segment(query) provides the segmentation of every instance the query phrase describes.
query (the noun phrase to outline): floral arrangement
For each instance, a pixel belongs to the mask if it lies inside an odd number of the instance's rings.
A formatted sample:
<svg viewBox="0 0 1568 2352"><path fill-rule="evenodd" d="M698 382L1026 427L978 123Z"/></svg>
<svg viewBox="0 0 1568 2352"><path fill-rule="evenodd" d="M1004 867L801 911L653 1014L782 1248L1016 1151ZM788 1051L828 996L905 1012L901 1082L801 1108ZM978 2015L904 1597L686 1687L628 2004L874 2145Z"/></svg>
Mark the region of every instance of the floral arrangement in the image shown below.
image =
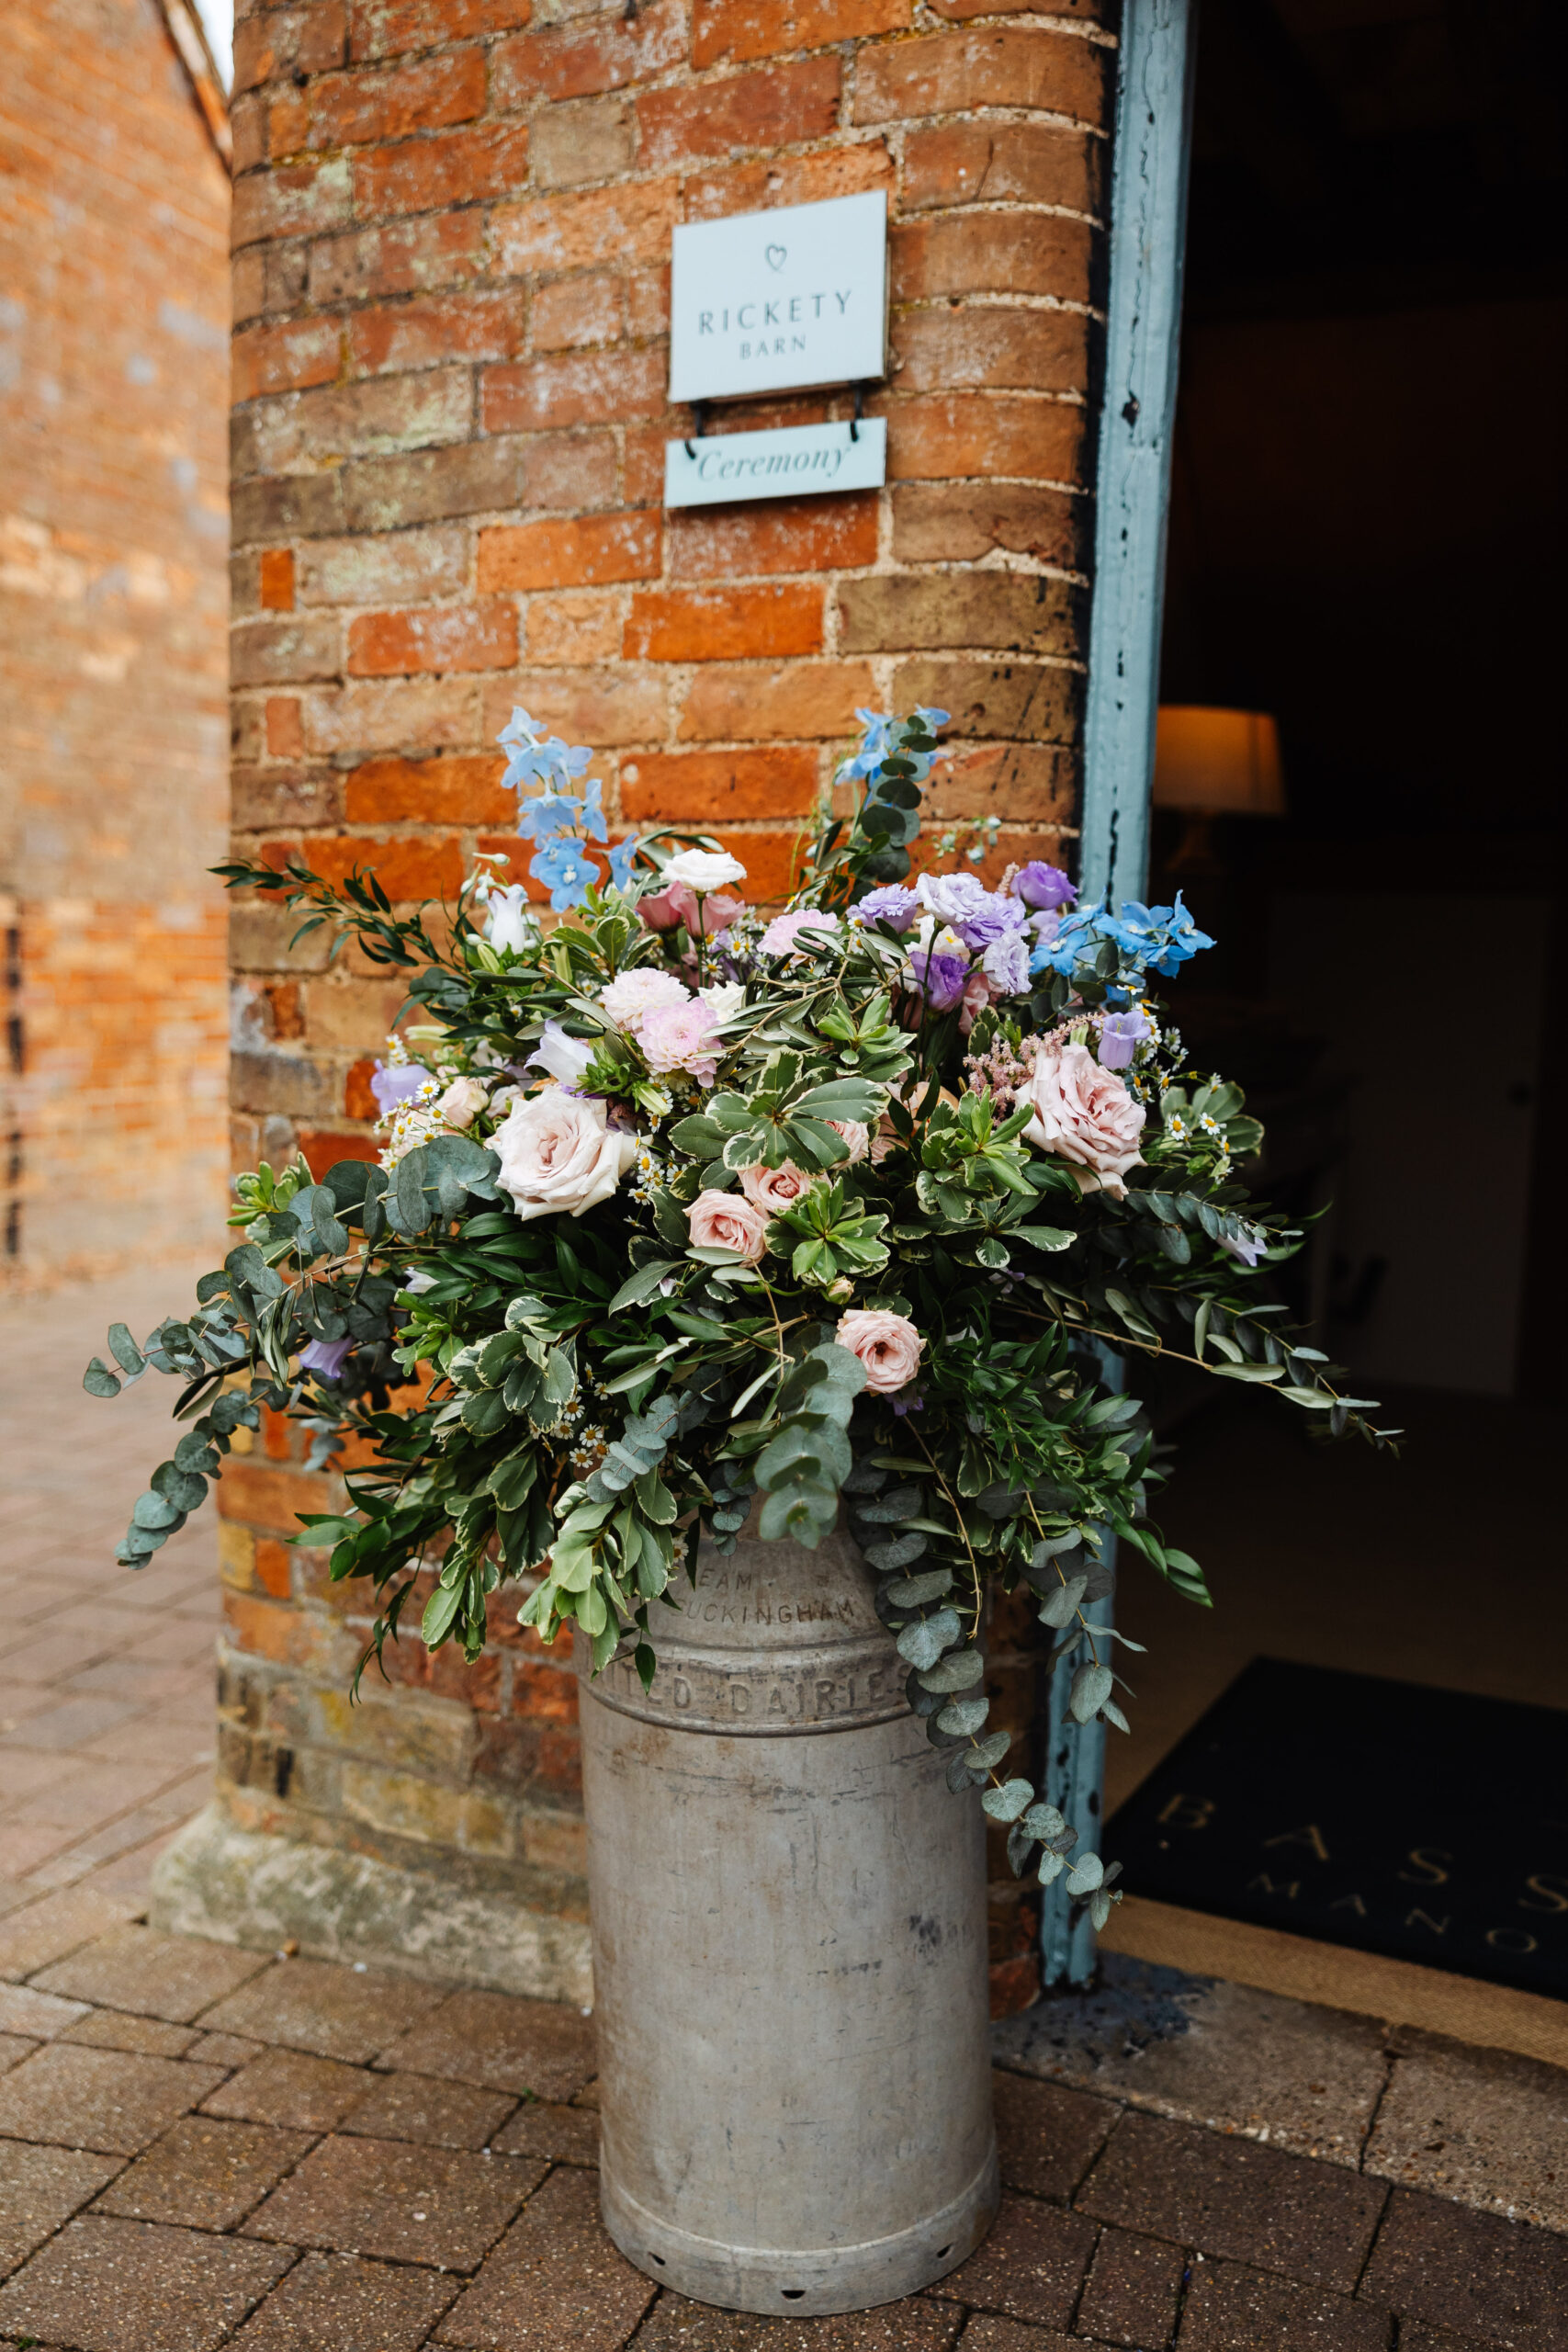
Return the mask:
<svg viewBox="0 0 1568 2352"><path fill-rule="evenodd" d="M1210 944L1183 908L1084 906L1064 871L1031 861L989 888L974 870L915 872L912 855L943 712L866 714L863 744L838 771L848 811L822 824L788 908L769 917L745 902L743 865L716 842L671 832L610 845L589 758L516 713L502 739L548 919L486 859L438 933L394 910L371 873L334 889L301 865L220 867L230 885L276 894L406 977L414 1022L377 1068L380 1163L259 1170L236 1181L238 1247L199 1283L189 1320L163 1323L140 1348L118 1324L85 1385L105 1396L151 1366L181 1378L184 1436L138 1502L118 1557L141 1566L201 1501L235 1430L270 1408L312 1425L317 1463L362 1440L342 1517L305 1516L299 1542L331 1547L331 1575L374 1582L376 1660L425 1572L423 1639L481 1649L491 1593L515 1580L522 1619L549 1642L570 1622L591 1641L594 1669L629 1649L646 1683L657 1668L647 1614L707 1541L726 1551L756 1509L761 1535L817 1545L845 1516L953 1790L979 1784L1018 1869L1066 1882L1103 1925L1114 1875L1008 1760L1009 1735L987 1729L982 1649L988 1589L1026 1589L1072 1670L1071 1713L1125 1729L1111 1632L1085 1613L1111 1589L1110 1534L1199 1603L1207 1599L1199 1564L1162 1540L1149 1505L1165 1475L1124 1363L1175 1351L1221 1378L1262 1385L1328 1431L1387 1441L1287 1321L1265 1278L1301 1238L1248 1197L1238 1170L1261 1139L1235 1086L1192 1071L1156 986Z"/></svg>

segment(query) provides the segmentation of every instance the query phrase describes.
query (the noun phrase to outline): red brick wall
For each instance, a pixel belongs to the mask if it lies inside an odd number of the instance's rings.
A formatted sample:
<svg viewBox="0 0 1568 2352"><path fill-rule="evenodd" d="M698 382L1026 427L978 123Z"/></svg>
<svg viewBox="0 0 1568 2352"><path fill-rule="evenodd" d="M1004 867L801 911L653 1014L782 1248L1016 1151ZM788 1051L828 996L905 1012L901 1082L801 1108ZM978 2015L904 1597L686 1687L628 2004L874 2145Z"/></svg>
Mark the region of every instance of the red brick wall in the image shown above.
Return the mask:
<svg viewBox="0 0 1568 2352"><path fill-rule="evenodd" d="M324 872L369 863L395 899L451 890L477 848L505 844L510 810L492 740L515 702L599 752L608 804L628 824L680 819L715 830L745 861L758 899L787 889L795 842L864 706L950 707L957 754L936 790L934 818L998 817L998 857L1068 854L1075 806L1090 433L1086 401L1114 47L1098 6L1064 0L316 0L243 13L235 41L234 821L250 854L297 845ZM888 418L888 489L664 515L662 445L691 415L666 408L668 261L673 223L882 187L891 216L894 370L870 407ZM240 1158L300 1142L316 1163L367 1146L366 1071L401 992L359 965L286 958L282 919L241 907L233 933L249 1026L234 1089ZM556 1722L513 1640L468 1675L443 1665L437 1680L468 1726L441 1764L384 1750L384 1770L423 1778L456 1804L479 1786L492 1724ZM268 1657L272 1690L337 1687L327 1604L303 1567L235 1600L238 1652ZM570 1749L529 1736L506 1747L510 1814L496 1868L525 1856L532 1821L565 1819ZM295 1833L378 1847L369 1813L351 1813L321 1762L319 1790L264 1798L269 1820L304 1807ZM725 404L713 430L847 415L844 396ZM446 1814L424 1847L445 1868L461 1841ZM260 1781L274 1698L246 1729Z"/></svg>
<svg viewBox="0 0 1568 2352"><path fill-rule="evenodd" d="M225 832L226 499L222 417L226 368L229 182L154 0L11 0L0 33L0 882L19 942L22 987L8 990L7 1014L20 1020L24 1067L0 1063L0 1280L32 1287L198 1248L221 1229L225 1161L224 906L202 869L222 855Z"/></svg>

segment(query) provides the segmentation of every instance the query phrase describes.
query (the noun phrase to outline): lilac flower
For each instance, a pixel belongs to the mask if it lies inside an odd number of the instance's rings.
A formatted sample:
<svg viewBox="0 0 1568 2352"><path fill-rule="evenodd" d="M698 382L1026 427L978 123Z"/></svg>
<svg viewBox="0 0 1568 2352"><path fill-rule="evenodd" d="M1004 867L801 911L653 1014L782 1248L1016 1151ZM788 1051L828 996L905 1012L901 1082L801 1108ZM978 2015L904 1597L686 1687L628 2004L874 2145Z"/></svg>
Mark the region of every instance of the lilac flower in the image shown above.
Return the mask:
<svg viewBox="0 0 1568 2352"><path fill-rule="evenodd" d="M1022 933L1028 921L1024 906L1017 899L998 894L987 894L985 899L957 920L954 926L967 946L978 952L1010 935Z"/></svg>
<svg viewBox="0 0 1568 2352"><path fill-rule="evenodd" d="M1150 1035L1149 1024L1141 1011L1134 1009L1112 1014L1104 1021L1100 1035L1099 1058L1104 1068L1117 1071L1128 1068L1134 1060L1136 1046Z"/></svg>
<svg viewBox="0 0 1568 2352"><path fill-rule="evenodd" d="M549 888L551 910L558 912L581 904L589 889L598 879L598 870L575 840L561 838L551 841L530 863L530 874Z"/></svg>
<svg viewBox="0 0 1568 2352"><path fill-rule="evenodd" d="M940 921L956 927L967 917L987 906L992 896L976 875L959 873L949 875L921 874L915 886L921 905Z"/></svg>
<svg viewBox="0 0 1568 2352"><path fill-rule="evenodd" d="M413 1062L389 1066L377 1059L369 1084L381 1118L388 1117L397 1105L412 1098L431 1073L422 1065Z"/></svg>
<svg viewBox="0 0 1568 2352"><path fill-rule="evenodd" d="M852 919L863 923L886 922L900 933L907 932L913 922L920 903L916 891L903 885L889 885L872 889L852 909Z"/></svg>
<svg viewBox="0 0 1568 2352"><path fill-rule="evenodd" d="M1043 861L1031 861L1021 867L1012 878L1011 889L1027 906L1038 910L1054 910L1072 903L1078 895L1077 888L1062 869Z"/></svg>
<svg viewBox="0 0 1568 2352"><path fill-rule="evenodd" d="M297 1362L299 1372L314 1370L325 1379L335 1381L341 1377L343 1363L352 1350L353 1342L351 1337L333 1341L311 1340L299 1352Z"/></svg>
<svg viewBox="0 0 1568 2352"><path fill-rule="evenodd" d="M986 948L980 964L986 977L997 993L1006 996L1027 994L1031 975L1029 944L1020 931L1015 931L993 941Z"/></svg>
<svg viewBox="0 0 1568 2352"><path fill-rule="evenodd" d="M592 1058L595 1048L589 1043L570 1035L559 1022L546 1020L540 1045L523 1065L525 1071L540 1067L570 1091L579 1091L581 1080Z"/></svg>
<svg viewBox="0 0 1568 2352"><path fill-rule="evenodd" d="M944 951L929 952L917 949L910 954L916 984L933 1012L942 1013L953 1009L962 1001L971 967L963 956Z"/></svg>

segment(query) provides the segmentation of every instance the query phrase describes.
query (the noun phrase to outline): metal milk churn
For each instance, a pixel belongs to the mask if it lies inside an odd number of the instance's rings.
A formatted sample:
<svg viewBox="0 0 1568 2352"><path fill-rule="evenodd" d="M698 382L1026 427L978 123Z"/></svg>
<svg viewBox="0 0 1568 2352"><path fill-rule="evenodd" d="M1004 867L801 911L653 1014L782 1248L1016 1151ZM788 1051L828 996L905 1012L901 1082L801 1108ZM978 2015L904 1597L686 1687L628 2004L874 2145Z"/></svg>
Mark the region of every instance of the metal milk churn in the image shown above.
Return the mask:
<svg viewBox="0 0 1568 2352"><path fill-rule="evenodd" d="M646 1696L629 1656L582 1684L581 1721L602 2093L602 2205L610 2235L637 2267L690 2298L745 2312L810 2314L865 2309L915 2291L960 2264L989 2229L999 2194L990 2096L983 1819L977 1792L956 1797L902 1693L906 1670L873 1607L871 1578L851 1541L840 1533L813 1553L793 1542L741 1538L730 1558L704 1547L694 1591L682 1574L649 1615L660 1670Z"/></svg>

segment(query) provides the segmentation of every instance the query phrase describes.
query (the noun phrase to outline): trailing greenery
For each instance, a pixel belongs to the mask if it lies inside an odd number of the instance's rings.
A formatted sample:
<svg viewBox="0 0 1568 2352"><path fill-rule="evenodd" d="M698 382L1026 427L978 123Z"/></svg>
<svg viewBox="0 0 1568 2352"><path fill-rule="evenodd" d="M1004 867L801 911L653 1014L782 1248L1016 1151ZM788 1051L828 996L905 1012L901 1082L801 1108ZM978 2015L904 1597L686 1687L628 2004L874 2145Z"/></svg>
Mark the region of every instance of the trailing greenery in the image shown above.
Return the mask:
<svg viewBox="0 0 1568 2352"><path fill-rule="evenodd" d="M1250 1197L1237 1170L1261 1139L1235 1086L1192 1069L1155 986L1206 944L1183 909L1079 908L1065 874L1034 863L987 890L970 868L909 878L942 713L874 718L840 776L852 808L822 828L790 909L770 922L731 894L744 869L716 843L660 838L610 848L586 760L516 713L505 742L553 922L485 867L439 933L393 910L370 873L334 888L303 868L222 867L231 886L274 895L408 978L413 1025L375 1079L384 1114L381 1163L259 1170L236 1181L237 1247L198 1285L196 1309L137 1344L119 1324L85 1385L106 1397L151 1366L181 1379L182 1438L137 1503L118 1557L142 1565L200 1503L235 1430L270 1408L310 1424L317 1465L360 1439L341 1515L303 1515L299 1542L330 1549L332 1577L374 1586L374 1660L431 1572L418 1637L479 1654L492 1592L510 1581L542 1637L579 1625L599 1670L620 1650L654 1678L649 1610L706 1543L731 1550L754 1510L761 1536L816 1545L843 1521L863 1552L929 1738L1010 1833L1013 1868L1066 1883L1104 1924L1112 1880L987 1726L983 1653L987 1593L1025 1590L1071 1671L1071 1713L1126 1729L1112 1633L1088 1617L1111 1587L1111 1536L1196 1603L1209 1600L1198 1562L1165 1541L1151 1509L1166 1473L1133 1380L1137 1363L1175 1354L1218 1378L1265 1386L1326 1433L1388 1441L1288 1320L1268 1278L1302 1237Z"/></svg>

